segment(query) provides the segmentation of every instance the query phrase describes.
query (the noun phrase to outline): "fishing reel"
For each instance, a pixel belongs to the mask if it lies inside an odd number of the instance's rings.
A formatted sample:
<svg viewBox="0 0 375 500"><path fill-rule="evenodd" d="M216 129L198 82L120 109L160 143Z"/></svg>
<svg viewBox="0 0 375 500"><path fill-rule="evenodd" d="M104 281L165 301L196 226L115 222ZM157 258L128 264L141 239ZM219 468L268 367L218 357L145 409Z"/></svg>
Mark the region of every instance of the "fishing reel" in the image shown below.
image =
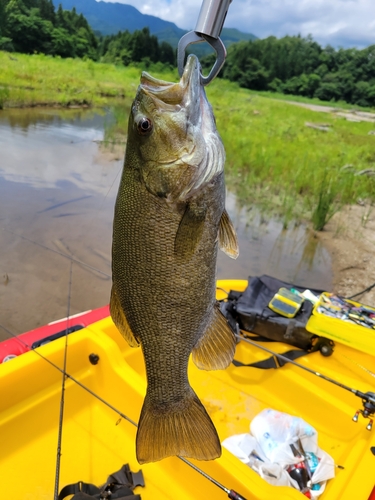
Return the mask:
<svg viewBox="0 0 375 500"><path fill-rule="evenodd" d="M375 393L371 392L364 393L365 398L362 398L363 409L358 409L352 419L354 422L358 422L359 413L365 418L369 418L369 422L365 428L370 431L372 430L373 422L373 417L375 413Z"/></svg>

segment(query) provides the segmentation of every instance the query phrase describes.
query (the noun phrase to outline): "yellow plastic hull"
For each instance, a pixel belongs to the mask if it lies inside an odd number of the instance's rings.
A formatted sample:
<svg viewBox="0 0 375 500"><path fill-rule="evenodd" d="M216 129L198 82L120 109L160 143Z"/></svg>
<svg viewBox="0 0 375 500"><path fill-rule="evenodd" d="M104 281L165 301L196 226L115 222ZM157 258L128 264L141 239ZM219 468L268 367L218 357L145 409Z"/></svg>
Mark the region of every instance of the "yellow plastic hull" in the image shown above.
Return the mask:
<svg viewBox="0 0 375 500"><path fill-rule="evenodd" d="M337 476L328 483L322 500L367 500L375 484L374 471L375 457L369 449L375 445L375 431L366 430L367 421L360 417L358 424L351 421L355 411L361 407L361 402L354 395L289 364L278 370L263 370L231 366L225 371L207 372L198 370L192 363L189 367L190 382L213 419L222 440L233 434L248 432L251 419L263 409L269 407L302 417L318 430L320 447L332 455L337 463L346 469L337 469ZM225 499L228 495L176 457L140 467L135 459L135 442L136 428L113 410L68 378L66 383L61 465L60 487L80 480L99 484L104 482L108 475L128 462L133 471L143 470L146 486L135 490L144 500ZM2 396L0 400L0 473L3 497L9 500L49 500L53 499L62 373L33 351L0 366L0 380ZM137 423L146 388L142 350L130 348L117 331L109 317L68 336L67 373ZM222 457L214 462L193 462L226 487L237 491L248 500L302 499L301 494L292 488L270 486L254 472L224 449ZM338 344L333 355L326 359L318 352L299 359L298 362L363 392L374 391L374 378L358 366L374 367L374 357ZM65 339L60 339L38 349L39 353L59 367L63 366ZM258 349L241 342L237 347L236 359L248 363L269 357ZM218 283L218 298L226 296L220 289L245 289L246 281L224 281ZM92 352L99 356L98 365L92 365L88 359ZM271 347L282 352L289 348L274 342Z"/></svg>

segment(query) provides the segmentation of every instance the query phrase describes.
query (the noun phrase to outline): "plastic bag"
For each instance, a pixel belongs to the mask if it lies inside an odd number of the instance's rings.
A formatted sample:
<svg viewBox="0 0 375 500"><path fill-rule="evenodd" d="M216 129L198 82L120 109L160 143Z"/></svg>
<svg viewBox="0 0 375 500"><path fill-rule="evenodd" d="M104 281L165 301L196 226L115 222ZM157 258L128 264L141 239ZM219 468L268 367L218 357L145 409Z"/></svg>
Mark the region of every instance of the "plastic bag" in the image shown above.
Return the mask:
<svg viewBox="0 0 375 500"><path fill-rule="evenodd" d="M303 419L270 409L266 409L256 416L250 424L250 434L243 434L230 437L223 441L223 446L258 473L264 479L271 484L282 486L291 486L301 491L309 498L315 499L324 492L326 480L333 478L335 474L335 468L333 458L318 447L316 430L307 423Z"/></svg>

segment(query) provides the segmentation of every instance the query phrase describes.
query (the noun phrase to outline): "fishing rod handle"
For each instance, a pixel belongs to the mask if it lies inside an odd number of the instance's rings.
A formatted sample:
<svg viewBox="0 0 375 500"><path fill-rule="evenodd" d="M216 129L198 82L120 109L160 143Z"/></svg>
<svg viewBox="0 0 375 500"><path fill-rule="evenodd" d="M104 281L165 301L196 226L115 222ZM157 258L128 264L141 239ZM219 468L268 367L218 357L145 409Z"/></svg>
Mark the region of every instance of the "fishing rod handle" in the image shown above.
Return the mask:
<svg viewBox="0 0 375 500"><path fill-rule="evenodd" d="M216 39L220 36L229 6L232 0L203 0L203 1L194 32L209 36Z"/></svg>
<svg viewBox="0 0 375 500"><path fill-rule="evenodd" d="M245 498L233 490L230 490L229 494L228 492L228 497L232 500L246 500Z"/></svg>

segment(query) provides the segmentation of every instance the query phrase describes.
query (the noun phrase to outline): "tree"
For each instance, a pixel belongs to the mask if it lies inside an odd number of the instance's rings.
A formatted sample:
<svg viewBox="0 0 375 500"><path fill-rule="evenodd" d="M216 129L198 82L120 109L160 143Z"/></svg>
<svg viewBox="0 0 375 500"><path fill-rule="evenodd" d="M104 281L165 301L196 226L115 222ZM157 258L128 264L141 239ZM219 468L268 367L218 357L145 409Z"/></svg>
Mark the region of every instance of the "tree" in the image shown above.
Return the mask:
<svg viewBox="0 0 375 500"><path fill-rule="evenodd" d="M173 49L167 42L163 42L159 45L157 37L150 34L148 27L133 33L126 32L120 32L116 35L104 37L100 40L98 51L103 62L113 62L117 64L122 64L127 65L133 62L141 62L145 67L149 67L151 63L160 62L167 64L175 65L175 54Z"/></svg>
<svg viewBox="0 0 375 500"><path fill-rule="evenodd" d="M63 10L60 4L56 13L52 0L0 0L0 48L13 49L19 52L30 53L38 52L66 57L86 56L97 59L97 40L83 15L78 15L74 8L71 12Z"/></svg>
<svg viewBox="0 0 375 500"><path fill-rule="evenodd" d="M10 35L15 51L19 52L28 53L39 52L50 53L51 45L51 36L53 29L52 23L41 18L39 14L39 9L33 8L26 14L22 13L18 5L15 2L7 11L7 22L6 33Z"/></svg>
<svg viewBox="0 0 375 500"><path fill-rule="evenodd" d="M160 61L163 63L170 64L174 66L176 63L176 56L175 52L170 44L164 41L160 44Z"/></svg>
<svg viewBox="0 0 375 500"><path fill-rule="evenodd" d="M258 90L266 89L310 97L316 96L322 100L344 100L351 103L366 105L373 105L373 89L375 85L375 44L363 50L341 48L337 50L330 46L322 48L309 36L305 38L298 36L291 37L287 36L280 39L273 37L247 42L236 43L229 47L227 60L223 70L223 76L233 81L237 81L241 86ZM203 62L208 65L208 58Z"/></svg>
<svg viewBox="0 0 375 500"><path fill-rule="evenodd" d="M322 100L327 101L336 101L340 99L340 93L338 88L336 84L335 83L323 82L316 91L314 95L314 97L316 97Z"/></svg>

